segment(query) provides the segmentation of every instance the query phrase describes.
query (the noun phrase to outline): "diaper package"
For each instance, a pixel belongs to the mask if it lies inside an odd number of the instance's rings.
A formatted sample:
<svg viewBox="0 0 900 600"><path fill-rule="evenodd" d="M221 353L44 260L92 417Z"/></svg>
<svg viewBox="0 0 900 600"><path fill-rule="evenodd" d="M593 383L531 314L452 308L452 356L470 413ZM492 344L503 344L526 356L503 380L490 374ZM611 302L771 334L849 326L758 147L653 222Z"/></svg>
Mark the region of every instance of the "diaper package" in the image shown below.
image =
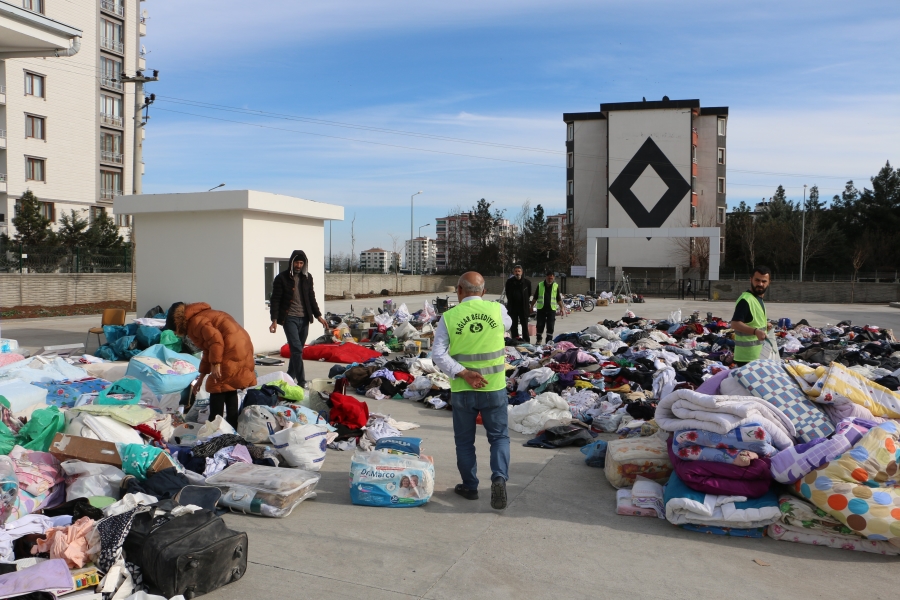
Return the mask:
<svg viewBox="0 0 900 600"><path fill-rule="evenodd" d="M434 467L432 461L426 457L377 451L366 452L357 450L351 461L350 497L353 504L367 506L390 507L410 507L423 505L430 499L434 488Z"/></svg>

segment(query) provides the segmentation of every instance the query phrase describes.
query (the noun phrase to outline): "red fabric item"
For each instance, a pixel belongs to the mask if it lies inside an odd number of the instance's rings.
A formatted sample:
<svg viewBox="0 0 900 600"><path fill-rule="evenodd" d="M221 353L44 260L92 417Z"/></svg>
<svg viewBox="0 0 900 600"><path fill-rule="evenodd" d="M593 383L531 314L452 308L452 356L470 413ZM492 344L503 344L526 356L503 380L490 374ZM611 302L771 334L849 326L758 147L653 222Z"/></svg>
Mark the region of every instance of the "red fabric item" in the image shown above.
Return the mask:
<svg viewBox="0 0 900 600"><path fill-rule="evenodd" d="M344 344L321 344L303 347L303 359L316 361L324 359L327 362L342 363L347 364L357 362L362 363L370 359L382 356L379 352L365 348L357 344L349 343Z"/></svg>
<svg viewBox="0 0 900 600"><path fill-rule="evenodd" d="M143 434L148 436L155 440L156 442L161 443L162 441L162 435L160 432L146 424L141 424L133 427L132 428Z"/></svg>
<svg viewBox="0 0 900 600"><path fill-rule="evenodd" d="M397 381L401 381L409 383L413 382L415 378L411 374L401 371L393 371L393 375Z"/></svg>
<svg viewBox="0 0 900 600"><path fill-rule="evenodd" d="M361 402L350 396L334 392L330 396L330 400L333 406L329 414L330 421L332 425L342 424L351 429L359 429L365 426L368 422L369 410L367 403Z"/></svg>

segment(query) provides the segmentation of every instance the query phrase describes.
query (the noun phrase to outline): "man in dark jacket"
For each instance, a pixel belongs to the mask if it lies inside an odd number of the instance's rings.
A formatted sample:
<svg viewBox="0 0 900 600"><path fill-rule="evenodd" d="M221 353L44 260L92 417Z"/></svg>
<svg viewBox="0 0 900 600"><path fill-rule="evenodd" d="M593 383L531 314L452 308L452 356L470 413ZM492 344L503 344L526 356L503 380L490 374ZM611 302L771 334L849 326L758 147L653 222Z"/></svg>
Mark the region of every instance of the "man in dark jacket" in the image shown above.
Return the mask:
<svg viewBox="0 0 900 600"><path fill-rule="evenodd" d="M507 300L507 311L512 321L509 336L516 341L528 337L528 320L530 312L529 300L532 292L530 280L523 277L523 270L520 264L513 267L513 275L505 282L505 293ZM521 322L521 336L519 332L519 326Z"/></svg>
<svg viewBox="0 0 900 600"><path fill-rule="evenodd" d="M315 297L312 277L308 272L308 262L306 254L301 250L295 250L290 257L290 268L278 274L274 280L272 293L270 299L271 333L276 333L278 324L283 325L290 351L290 358L288 373L300 386L306 386L306 381L302 353L308 334L308 328L315 318L327 329L327 323L322 316Z"/></svg>

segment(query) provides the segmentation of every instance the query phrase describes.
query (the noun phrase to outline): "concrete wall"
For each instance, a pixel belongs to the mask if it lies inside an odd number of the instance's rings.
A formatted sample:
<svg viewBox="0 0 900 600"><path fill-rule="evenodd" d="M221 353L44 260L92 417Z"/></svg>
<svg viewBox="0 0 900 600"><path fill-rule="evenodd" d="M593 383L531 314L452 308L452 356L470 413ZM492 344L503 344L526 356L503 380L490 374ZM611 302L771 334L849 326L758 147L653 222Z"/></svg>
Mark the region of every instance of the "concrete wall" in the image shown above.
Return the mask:
<svg viewBox="0 0 900 600"><path fill-rule="evenodd" d="M133 276L129 273L108 274L0 274L0 307L25 306L59 306L75 304L84 304L109 301L128 301L132 299L131 286Z"/></svg>
<svg viewBox="0 0 900 600"><path fill-rule="evenodd" d="M384 289L403 292L417 291L432 292L443 292L446 286L455 286L459 276L423 275L391 275L354 273L351 278L350 274L344 273L325 274L325 294L332 295L341 295L346 291L356 294L380 293Z"/></svg>
<svg viewBox="0 0 900 600"><path fill-rule="evenodd" d="M585 228L608 228L607 175L607 120L597 120L574 121L574 184L575 188L574 201L575 226L580 230L583 237ZM598 245L598 264L607 265L607 240L602 240ZM586 265L587 261L584 248L579 251L578 265Z"/></svg>
<svg viewBox="0 0 900 600"><path fill-rule="evenodd" d="M849 303L852 297L854 303L884 303L900 301L900 285L887 283L858 283L854 286L849 282L776 282L771 284L765 298L767 302ZM735 281L712 282L713 298L717 292L719 300L734 300L749 287L747 282Z"/></svg>

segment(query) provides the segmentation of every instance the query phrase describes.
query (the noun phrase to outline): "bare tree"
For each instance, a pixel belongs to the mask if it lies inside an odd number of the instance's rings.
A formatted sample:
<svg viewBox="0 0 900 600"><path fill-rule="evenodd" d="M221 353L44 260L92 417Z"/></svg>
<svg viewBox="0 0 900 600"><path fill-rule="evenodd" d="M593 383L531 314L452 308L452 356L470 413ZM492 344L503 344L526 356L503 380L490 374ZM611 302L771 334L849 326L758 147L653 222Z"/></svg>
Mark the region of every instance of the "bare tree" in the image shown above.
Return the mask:
<svg viewBox="0 0 900 600"><path fill-rule="evenodd" d="M853 269L853 274L851 286L851 303L855 303L855 286L859 270L861 269L872 254L873 248L870 239L865 237L861 237L854 243L853 250L851 257L851 262Z"/></svg>
<svg viewBox="0 0 900 600"><path fill-rule="evenodd" d="M399 275L400 264L399 260L401 244L401 235L392 233L387 235L392 239L391 266L395 274L395 288L394 293L398 293L400 290Z"/></svg>
<svg viewBox="0 0 900 600"><path fill-rule="evenodd" d="M558 257L558 270L571 274L571 267L579 262L581 258L586 252L586 229L580 226L581 220L576 218L572 223L567 223L564 235L552 241L558 245L556 253Z"/></svg>
<svg viewBox="0 0 900 600"><path fill-rule="evenodd" d="M351 222L351 247L350 260L348 265L349 277L349 288L348 292L352 294L352 280L353 262L355 258L355 225L356 215L354 212L354 216Z"/></svg>
<svg viewBox="0 0 900 600"><path fill-rule="evenodd" d="M710 237L692 237L690 238L673 238L673 243L677 260L689 269L697 269L701 278L708 277L710 258ZM698 211L695 221L698 227L715 227L715 217L707 211Z"/></svg>

